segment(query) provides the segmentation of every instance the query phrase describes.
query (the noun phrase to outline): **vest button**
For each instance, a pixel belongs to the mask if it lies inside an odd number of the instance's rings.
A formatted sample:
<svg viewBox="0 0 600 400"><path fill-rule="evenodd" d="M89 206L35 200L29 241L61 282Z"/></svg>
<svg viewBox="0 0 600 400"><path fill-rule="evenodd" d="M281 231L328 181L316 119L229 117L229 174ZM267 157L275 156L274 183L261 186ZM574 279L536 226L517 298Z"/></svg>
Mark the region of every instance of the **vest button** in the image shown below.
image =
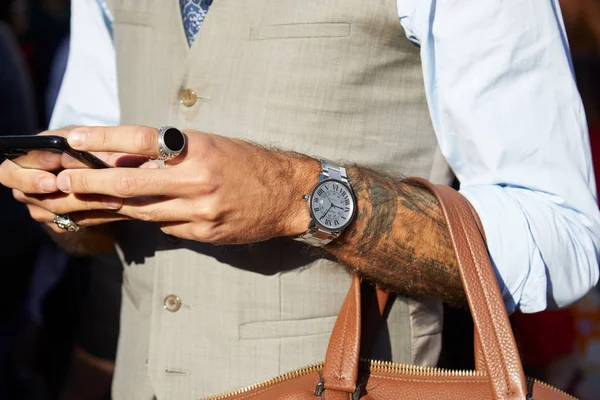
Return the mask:
<svg viewBox="0 0 600 400"><path fill-rule="evenodd" d="M180 97L181 101L184 106L189 107L193 106L195 104L197 100L197 96L195 92L191 89L183 89L180 93Z"/></svg>
<svg viewBox="0 0 600 400"><path fill-rule="evenodd" d="M182 305L181 301L178 296L177 296L173 294L169 294L171 295L167 295L164 299L164 307L167 311L172 312L176 312L180 309Z"/></svg>

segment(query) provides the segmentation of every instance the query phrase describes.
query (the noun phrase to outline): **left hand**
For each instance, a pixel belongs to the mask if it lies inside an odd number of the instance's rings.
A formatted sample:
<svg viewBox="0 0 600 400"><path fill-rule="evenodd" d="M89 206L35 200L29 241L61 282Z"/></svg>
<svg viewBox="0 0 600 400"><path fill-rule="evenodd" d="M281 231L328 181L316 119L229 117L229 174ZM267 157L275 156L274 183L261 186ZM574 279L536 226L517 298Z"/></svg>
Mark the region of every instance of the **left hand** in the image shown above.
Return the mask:
<svg viewBox="0 0 600 400"><path fill-rule="evenodd" d="M65 169L57 177L57 187L69 196L40 199L33 196L26 200L31 204L38 205L45 209L63 213L87 210L87 205L81 200L82 196L91 194L112 196L123 199L122 207L114 212L122 216L145 221L157 222L165 233L182 238L217 244L235 244L259 242L273 237L297 235L305 231L310 219L307 206L301 195L310 191L319 173L319 164L316 160L303 156L268 150L243 141L197 131L185 131L188 146L177 158L166 162L166 168ZM146 156L153 158L158 156L158 131L152 128L134 126L79 128L68 134L69 145L78 150L97 152L114 152ZM88 225L84 219L77 222L82 225Z"/></svg>

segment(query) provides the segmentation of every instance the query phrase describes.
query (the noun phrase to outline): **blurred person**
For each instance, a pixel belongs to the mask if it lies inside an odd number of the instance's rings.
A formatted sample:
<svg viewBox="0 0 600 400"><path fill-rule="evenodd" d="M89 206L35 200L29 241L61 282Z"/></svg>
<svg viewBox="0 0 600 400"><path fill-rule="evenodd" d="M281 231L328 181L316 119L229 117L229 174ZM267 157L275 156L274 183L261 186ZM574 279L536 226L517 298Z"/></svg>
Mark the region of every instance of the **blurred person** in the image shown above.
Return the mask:
<svg viewBox="0 0 600 400"><path fill-rule="evenodd" d="M0 243L1 264L5 278L0 281L0 302L2 306L0 310L0 398L16 398L10 395L23 388L18 388L20 379L14 367L14 347L26 319L25 307L31 274L38 257L38 250L46 238L39 225L31 223L27 210L15 201L10 190L5 187L0 187L0 224L9 234L3 234ZM31 83L14 35L4 18L8 18L11 2L3 2L0 6L0 82L0 135L36 134L35 110Z"/></svg>
<svg viewBox="0 0 600 400"><path fill-rule="evenodd" d="M366 8L361 1L338 3L277 1L272 4L212 2L125 2L113 1L115 53L98 48L111 43L108 35L94 46L95 57L117 62L120 112L122 127L59 129L77 149L158 157L157 129L140 127L170 124L187 128L188 150L162 168L65 169L56 178L42 171L25 171L8 162L0 166L0 183L15 188L15 196L28 204L33 217L83 249L86 235L108 222L133 219L114 225L116 244L125 267L120 336L113 399L182 399L202 397L258 381L322 359L333 322L348 286L346 268L399 294L377 340L373 357L408 363L435 365L439 353L440 307L436 299L460 305L464 300L454 258L438 205L427 192L391 175L353 164L363 164L396 174L425 176L438 183L450 184L455 173L465 194L481 217L507 309L531 312L572 303L596 284L600 225L583 108L574 83L558 3L531 1L516 14L508 3L393 1ZM311 217L302 195L312 191L324 166L340 167L305 155L259 147L236 137L337 160L347 158L347 173L356 194L358 214L347 230L320 242L307 229ZM87 47L101 25L74 13ZM65 212L83 229L66 234L52 222L56 214ZM311 251L289 238L298 237L323 245L324 252ZM105 79L111 72L100 64L80 73ZM85 55L85 46L72 46L72 58ZM44 190L34 183L48 177ZM60 96L74 96L81 87ZM113 165L124 158L112 155Z"/></svg>

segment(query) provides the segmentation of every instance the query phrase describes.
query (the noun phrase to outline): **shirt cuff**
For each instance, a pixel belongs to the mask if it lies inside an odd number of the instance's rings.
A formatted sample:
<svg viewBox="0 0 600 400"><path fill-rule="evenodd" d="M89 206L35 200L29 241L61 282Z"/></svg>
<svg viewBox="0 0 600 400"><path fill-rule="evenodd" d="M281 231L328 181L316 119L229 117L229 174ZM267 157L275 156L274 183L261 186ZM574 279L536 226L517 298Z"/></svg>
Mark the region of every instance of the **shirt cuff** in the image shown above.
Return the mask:
<svg viewBox="0 0 600 400"><path fill-rule="evenodd" d="M514 199L506 188L496 185L486 185L484 186L473 186L461 189L460 193L470 201L480 218L486 235L488 251L502 295L508 313L512 313L517 308L526 313L538 312L545 309L547 305L547 279L545 271L545 265L531 234L528 222L518 202Z"/></svg>

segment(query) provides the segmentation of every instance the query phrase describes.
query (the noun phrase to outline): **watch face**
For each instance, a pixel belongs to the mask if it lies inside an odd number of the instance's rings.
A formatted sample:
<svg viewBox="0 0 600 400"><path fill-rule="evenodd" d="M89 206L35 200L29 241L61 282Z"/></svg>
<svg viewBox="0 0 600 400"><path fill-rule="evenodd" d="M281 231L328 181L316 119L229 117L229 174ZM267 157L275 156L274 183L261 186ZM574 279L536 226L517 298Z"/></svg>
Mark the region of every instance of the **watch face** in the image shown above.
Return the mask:
<svg viewBox="0 0 600 400"><path fill-rule="evenodd" d="M332 179L328 179L320 182L314 189L311 195L310 202L310 211L314 221L323 228L327 230L335 231L343 229L351 222L355 211L355 200L352 191L345 184L340 181Z"/></svg>

